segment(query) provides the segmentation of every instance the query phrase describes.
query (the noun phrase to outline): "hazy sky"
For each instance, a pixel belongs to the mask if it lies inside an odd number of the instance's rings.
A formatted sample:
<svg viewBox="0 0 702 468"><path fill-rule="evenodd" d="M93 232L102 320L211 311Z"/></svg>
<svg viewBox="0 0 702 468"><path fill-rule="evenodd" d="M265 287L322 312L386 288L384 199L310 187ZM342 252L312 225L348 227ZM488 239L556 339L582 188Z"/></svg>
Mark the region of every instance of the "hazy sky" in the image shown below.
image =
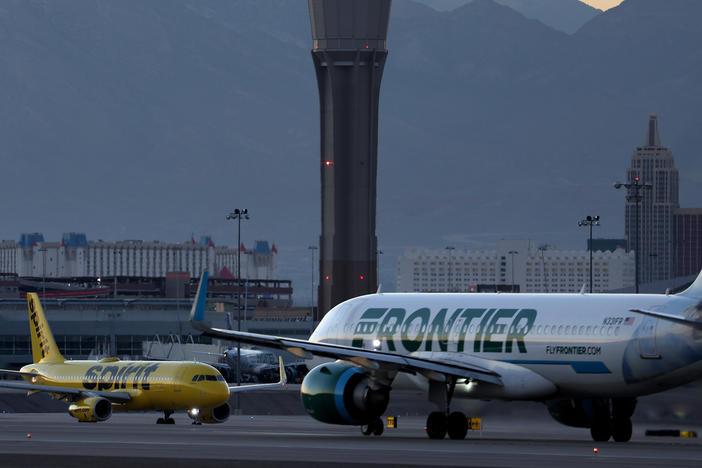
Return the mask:
<svg viewBox="0 0 702 468"><path fill-rule="evenodd" d="M600 9L604 11L608 9L612 8L620 4L624 0L579 0L593 7Z"/></svg>

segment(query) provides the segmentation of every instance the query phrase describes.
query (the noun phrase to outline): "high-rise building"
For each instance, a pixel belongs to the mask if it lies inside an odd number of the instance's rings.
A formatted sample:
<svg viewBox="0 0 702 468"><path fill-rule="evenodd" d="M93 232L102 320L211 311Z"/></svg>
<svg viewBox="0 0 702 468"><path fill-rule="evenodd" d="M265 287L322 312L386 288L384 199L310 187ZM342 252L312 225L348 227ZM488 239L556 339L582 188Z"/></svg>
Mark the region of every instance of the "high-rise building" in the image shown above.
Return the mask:
<svg viewBox="0 0 702 468"><path fill-rule="evenodd" d="M540 246L529 240L499 240L494 250L433 249L409 248L398 260L398 291L407 292L515 292L536 293L540 292L557 293L572 293L582 290L589 291L590 271L590 256L588 250L560 250L552 247ZM634 254L619 248L612 251L593 251L593 292L605 292L631 286L634 282Z"/></svg>
<svg viewBox="0 0 702 468"><path fill-rule="evenodd" d="M674 216L675 248L675 276L685 276L697 274L702 270L702 208L681 208L676 211Z"/></svg>
<svg viewBox="0 0 702 468"><path fill-rule="evenodd" d="M644 283L669 279L673 276L674 262L674 230L673 218L675 210L679 208L678 170L675 168L673 154L669 148L662 146L659 133L658 120L656 114L651 114L649 118L645 144L635 149L631 161L631 166L627 171L627 179L630 184L637 180L642 184L651 183L651 190L640 190L641 199L638 205L639 212L637 217L637 203L633 197L627 197L625 219L625 232L629 248L637 251L639 263L639 282ZM636 233L638 223L638 246ZM635 195L632 190L629 195Z"/></svg>
<svg viewBox="0 0 702 468"><path fill-rule="evenodd" d="M377 159L378 108L381 79L387 55L386 42L390 11L391 0L309 0L313 42L312 54L317 78L320 102L320 143L321 195L320 278L318 294L318 319L337 304L353 297L377 291L376 185Z"/></svg>
<svg viewBox="0 0 702 468"><path fill-rule="evenodd" d="M40 233L22 234L19 242L9 241L0 241L0 273L16 274L20 277L46 278L123 277L162 278L172 271L186 273L190 277L197 277L205 270L210 271L213 277L235 278L232 272L237 272L237 262L240 257L242 278L252 278L271 281L276 278L277 247L264 240L257 240L252 248L247 248L242 244L237 247L215 246L211 237L203 235L197 243L193 237L184 243L146 242L139 240L128 240L113 242L89 241L84 233L64 233L60 242L46 242Z"/></svg>

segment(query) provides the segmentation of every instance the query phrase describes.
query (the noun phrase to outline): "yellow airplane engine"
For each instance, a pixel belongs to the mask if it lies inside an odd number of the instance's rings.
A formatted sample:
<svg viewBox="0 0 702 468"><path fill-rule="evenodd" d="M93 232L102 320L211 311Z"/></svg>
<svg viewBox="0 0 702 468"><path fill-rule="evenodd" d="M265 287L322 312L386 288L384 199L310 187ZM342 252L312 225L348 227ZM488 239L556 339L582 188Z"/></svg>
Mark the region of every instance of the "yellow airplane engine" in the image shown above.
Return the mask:
<svg viewBox="0 0 702 468"><path fill-rule="evenodd" d="M228 403L224 403L224 404L214 408L201 409L195 408L189 410L187 415L197 423L203 423L212 424L225 422L229 417L231 413L231 408Z"/></svg>
<svg viewBox="0 0 702 468"><path fill-rule="evenodd" d="M112 414L112 405L109 400L99 397L89 397L72 404L68 408L69 413L80 421L83 422L93 422L104 421L110 418Z"/></svg>

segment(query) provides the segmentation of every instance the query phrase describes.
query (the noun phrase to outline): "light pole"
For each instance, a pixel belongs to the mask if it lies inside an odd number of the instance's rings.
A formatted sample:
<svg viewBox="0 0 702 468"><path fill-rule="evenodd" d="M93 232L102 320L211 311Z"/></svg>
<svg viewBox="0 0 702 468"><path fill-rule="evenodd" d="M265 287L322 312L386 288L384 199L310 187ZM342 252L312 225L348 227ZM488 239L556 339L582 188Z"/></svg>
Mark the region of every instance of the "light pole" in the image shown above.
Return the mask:
<svg viewBox="0 0 702 468"><path fill-rule="evenodd" d="M311 252L312 259L311 270L311 316L311 320L314 320L314 301L315 293L314 289L315 271L315 252L319 248L316 246L308 246L308 248Z"/></svg>
<svg viewBox="0 0 702 468"><path fill-rule="evenodd" d="M636 232L635 239L635 293L639 293L639 240L640 222L639 205L643 198L640 190L652 190L652 185L650 182L640 183L640 178L636 176L632 182L625 184L616 181L613 185L615 189L619 189L624 186L627 190L627 195L626 200L629 202L635 202L636 206L635 213L635 228Z"/></svg>
<svg viewBox="0 0 702 468"><path fill-rule="evenodd" d="M378 284L379 290L381 286L380 278L381 268L381 256L384 252L383 251L378 249L379 250L376 250L377 261L376 266L376 279Z"/></svg>
<svg viewBox="0 0 702 468"><path fill-rule="evenodd" d="M594 292L593 291L593 257L592 234L592 230L593 226L598 226L600 225L599 221L600 217L598 216L592 216L588 215L585 219L578 222L578 226L589 226L589 252L590 262L589 266L590 274L590 293Z"/></svg>
<svg viewBox="0 0 702 468"><path fill-rule="evenodd" d="M45 287L46 265L46 255L47 249L43 244L42 246L39 250L43 255L43 264L42 285L42 297L46 297L45 294Z"/></svg>
<svg viewBox="0 0 702 468"><path fill-rule="evenodd" d="M511 292L514 293L514 255L520 253L517 251L512 250L508 252L511 256Z"/></svg>
<svg viewBox="0 0 702 468"><path fill-rule="evenodd" d="M446 246L445 248L448 252L448 279L447 283L448 287L448 291L450 292L452 291L451 284L451 276L452 270L451 272L452 264L451 266L452 258L452 251L456 248L452 246Z"/></svg>
<svg viewBox="0 0 702 468"><path fill-rule="evenodd" d="M239 209L237 208L227 216L226 220L237 220L238 224L237 249L237 306L238 310L237 319L237 330L241 332L241 249L241 222L242 218L247 220L250 219L248 213L248 209ZM241 373L240 369L241 357L241 346L240 342L237 342L237 386L241 386ZM236 403L236 413L240 413L240 403L239 392L237 392Z"/></svg>

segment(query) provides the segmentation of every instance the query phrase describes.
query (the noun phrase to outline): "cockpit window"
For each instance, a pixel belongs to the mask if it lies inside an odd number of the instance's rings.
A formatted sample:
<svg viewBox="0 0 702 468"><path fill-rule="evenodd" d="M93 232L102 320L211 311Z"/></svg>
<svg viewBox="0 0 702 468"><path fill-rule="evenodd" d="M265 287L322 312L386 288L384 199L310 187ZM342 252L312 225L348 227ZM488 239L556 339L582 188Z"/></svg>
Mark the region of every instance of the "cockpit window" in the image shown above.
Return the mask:
<svg viewBox="0 0 702 468"><path fill-rule="evenodd" d="M217 381L225 381L225 380L222 375L217 375Z"/></svg>
<svg viewBox="0 0 702 468"><path fill-rule="evenodd" d="M207 381L215 381L217 380L215 375L207 375L205 376Z"/></svg>
<svg viewBox="0 0 702 468"><path fill-rule="evenodd" d="M196 382L198 379L199 375L196 375L192 378L192 382Z"/></svg>
<svg viewBox="0 0 702 468"><path fill-rule="evenodd" d="M205 375L199 375L198 379L198 383L200 381L204 381L205 379Z"/></svg>

